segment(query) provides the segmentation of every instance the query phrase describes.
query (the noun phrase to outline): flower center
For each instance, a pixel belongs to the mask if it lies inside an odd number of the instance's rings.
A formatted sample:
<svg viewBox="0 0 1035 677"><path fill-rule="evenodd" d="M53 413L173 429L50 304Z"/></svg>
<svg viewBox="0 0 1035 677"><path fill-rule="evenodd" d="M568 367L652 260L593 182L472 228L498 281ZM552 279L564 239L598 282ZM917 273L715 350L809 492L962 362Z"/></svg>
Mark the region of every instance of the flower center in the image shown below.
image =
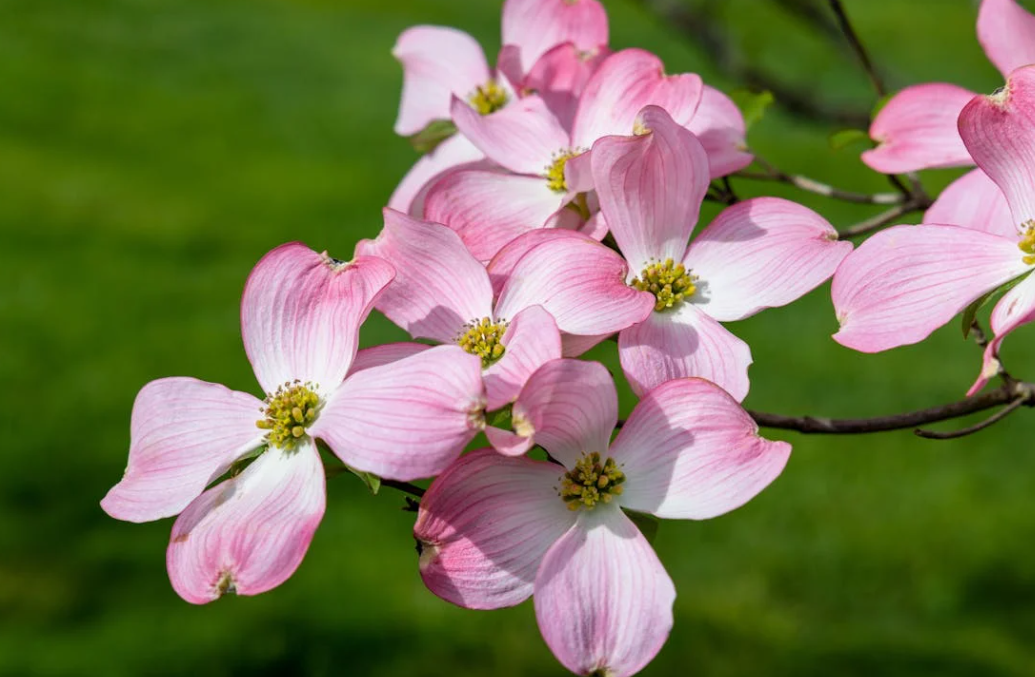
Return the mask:
<svg viewBox="0 0 1035 677"><path fill-rule="evenodd" d="M279 386L276 392L267 396L265 400L266 406L263 412L266 417L256 422L257 427L269 431L266 435L266 439L270 445L278 448L289 449L293 448L298 440L304 436L306 428L316 420L320 404L320 399L311 383L301 383L297 381Z"/></svg>
<svg viewBox="0 0 1035 677"><path fill-rule="evenodd" d="M625 476L610 456L602 464L599 452L593 452L582 456L571 471L567 472L562 478L559 494L570 510L574 511L581 508L592 510L600 503L610 503L614 497L622 493Z"/></svg>
<svg viewBox="0 0 1035 677"><path fill-rule="evenodd" d="M668 309L675 308L686 299L690 298L696 291L695 283L699 278L689 272L682 263L676 264L672 258L668 258L662 263L652 263L646 266L638 277L632 280L631 286L640 291L646 291L651 293L656 297L655 310L659 312Z"/></svg>
<svg viewBox="0 0 1035 677"><path fill-rule="evenodd" d="M1024 233L1018 247L1026 254L1023 258L1023 262L1027 265L1035 265L1035 220L1031 220L1023 224Z"/></svg>
<svg viewBox="0 0 1035 677"><path fill-rule="evenodd" d="M565 177L565 166L569 160L582 154L583 151L572 149L564 149L555 153L551 164L545 168L545 176L549 188L555 192L560 193L566 193L568 189Z"/></svg>
<svg viewBox="0 0 1035 677"><path fill-rule="evenodd" d="M483 86L478 86L475 91L468 96L468 101L474 109L484 116L495 112L501 109L508 103L509 99L507 92L497 84L495 80L490 80Z"/></svg>
<svg viewBox="0 0 1035 677"><path fill-rule="evenodd" d="M479 356L482 361L483 368L487 368L500 359L505 354L505 347L501 342L507 328L507 323L503 322L494 323L489 317L474 321L466 325L466 330L456 339L456 343L468 353Z"/></svg>

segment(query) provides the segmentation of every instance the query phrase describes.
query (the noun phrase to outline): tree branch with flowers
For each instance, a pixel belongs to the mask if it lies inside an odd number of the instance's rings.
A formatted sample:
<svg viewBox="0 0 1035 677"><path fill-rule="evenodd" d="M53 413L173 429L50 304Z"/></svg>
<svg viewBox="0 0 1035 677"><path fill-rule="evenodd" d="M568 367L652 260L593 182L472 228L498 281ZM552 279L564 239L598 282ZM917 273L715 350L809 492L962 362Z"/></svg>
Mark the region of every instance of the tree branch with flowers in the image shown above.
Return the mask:
<svg viewBox="0 0 1035 677"><path fill-rule="evenodd" d="M945 83L915 84L891 96L870 123L864 163L889 178L890 192L864 193L780 170L749 150L745 116L731 98L690 73L673 75L647 50L609 48L607 15L598 0L505 0L502 49L493 69L472 37L455 29L420 25L403 32L392 51L405 70L397 132L427 151L398 186L383 214L384 227L346 262L294 242L274 248L250 272L241 302L242 338L263 398L191 378L166 378L144 385L133 406L128 467L101 505L114 518L137 522L176 516L166 557L171 586L187 602L205 604L229 593L252 595L276 588L298 569L326 509L325 479L350 470L376 493L384 486L404 492L416 514L417 568L431 593L462 607L487 611L532 599L543 639L561 664L576 674L621 677L639 672L661 650L672 628L675 587L649 543L657 519L709 519L746 504L782 473L792 445L760 436L760 427L823 434L855 434L910 429L931 440L974 434L1035 403L1035 385L1013 377L998 359L1003 340L1035 315L1035 60L1035 18L1013 0L983 0L977 20L978 37L1007 84L988 97ZM923 410L866 419L836 419L746 411L751 349L723 325L793 302L831 279L838 343L866 354L920 342L958 315L984 352L977 378L962 399ZM782 197L739 198L741 181L776 182L835 200L889 208L866 221L837 229L817 212ZM829 13L804 16L839 30L881 97L886 86L841 0L828 0ZM604 365L579 358L613 338L622 370L639 401L627 419L619 420L616 383ZM415 340L358 350L359 328L375 308ZM916 173L926 168L978 165L932 200ZM944 432L925 426L991 411L980 423ZM975 312L998 293L987 338ZM694 234L707 199L725 208ZM912 212L924 212L922 225L893 225Z"/></svg>

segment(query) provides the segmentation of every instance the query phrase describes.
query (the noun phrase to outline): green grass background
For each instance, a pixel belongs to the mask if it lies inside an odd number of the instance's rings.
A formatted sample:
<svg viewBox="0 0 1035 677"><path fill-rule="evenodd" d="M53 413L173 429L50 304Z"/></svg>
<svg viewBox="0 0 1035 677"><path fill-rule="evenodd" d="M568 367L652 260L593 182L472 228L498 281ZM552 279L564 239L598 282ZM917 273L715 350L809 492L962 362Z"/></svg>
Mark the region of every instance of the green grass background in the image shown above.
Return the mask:
<svg viewBox="0 0 1035 677"><path fill-rule="evenodd" d="M171 520L139 526L109 519L97 504L125 467L131 402L142 384L165 375L189 375L257 392L239 337L238 298L250 267L272 246L295 239L348 259L356 240L378 233L381 206L416 155L391 131L402 77L389 52L397 33L418 22L459 26L476 35L493 55L498 47L498 2L466 0L0 0L0 599L0 675L564 675L538 636L531 604L491 613L455 609L427 592L419 579L410 531L413 516L391 490L373 498L349 475L330 480L328 511L303 565L286 584L269 594L194 607L176 597L165 578L164 555ZM796 448L783 477L745 508L709 522L665 522L655 545L677 585L676 624L667 645L643 675L1023 676L1035 672L1035 462L1032 415L1025 410L990 431L955 442L925 442L907 432L850 438L787 436ZM827 285L801 302L731 326L754 350L750 407L831 416L873 415L929 406L961 396L979 368L979 349L962 340L955 322L924 344L874 356L855 354L829 339L836 326ZM966 0L846 0L859 30L894 87L938 78L988 92L1002 83L973 38L974 4ZM723 6L731 39L756 64L831 101L868 110L874 98L846 51L763 0L727 0ZM826 127L772 112L752 131L751 144L778 166L857 190L886 190L886 182L860 165L856 150L831 151ZM705 54L628 0L608 0L614 47L641 46L661 54L670 72L695 71L727 91L739 84L719 78ZM1004 356L1015 373L1034 377L1033 329L1024 329L1008 342ZM804 201L844 226L873 212L816 198ZM377 315L363 329L364 345L404 338L402 332ZM773 186L735 182L742 194L775 190ZM945 184L954 172L924 175L932 189ZM593 354L616 368L613 343Z"/></svg>

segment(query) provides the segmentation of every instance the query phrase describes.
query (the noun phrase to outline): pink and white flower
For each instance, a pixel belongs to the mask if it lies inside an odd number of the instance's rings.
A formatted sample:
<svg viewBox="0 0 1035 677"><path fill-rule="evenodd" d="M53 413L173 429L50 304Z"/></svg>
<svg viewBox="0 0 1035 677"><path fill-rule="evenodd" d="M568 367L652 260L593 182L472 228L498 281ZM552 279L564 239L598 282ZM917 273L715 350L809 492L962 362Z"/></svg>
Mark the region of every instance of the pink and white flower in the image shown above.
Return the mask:
<svg viewBox="0 0 1035 677"><path fill-rule="evenodd" d="M485 448L465 455L435 480L422 500L414 534L420 544L420 572L428 588L444 599L465 608L492 609L516 605L532 595L542 636L558 660L575 674L625 677L641 670L661 649L673 624L674 585L645 537L624 511L631 510L674 519L707 519L729 512L753 498L779 475L790 456L790 444L762 439L753 420L725 391L701 379L672 380L644 396L613 443L610 435L617 422L617 397L611 377L601 364L560 359L542 366L527 383L518 402L545 403L522 424L558 463L503 456Z"/></svg>
<svg viewBox="0 0 1035 677"><path fill-rule="evenodd" d="M751 362L750 348L720 324L746 318L764 309L788 304L827 280L852 246L837 240L837 232L820 216L800 205L776 198L755 198L726 209L687 246L709 183L708 159L699 140L658 107L647 107L640 116L641 135L629 137L608 137L596 142L592 151L592 171L604 216L625 260L626 283L648 299L649 314L619 332L619 350L623 369L637 395L671 379L698 375L719 384L740 401L749 389L747 370ZM564 257L563 247L570 237L554 239L531 248L519 259L519 268L534 269L539 260L552 260L556 271L574 265L573 259ZM570 284L556 288L551 299L537 299L550 312L558 303L593 303L595 289L579 288L576 298ZM506 280L512 290L532 283L526 278ZM573 333L571 328L554 312L562 332ZM494 260L489 266L490 274L505 266ZM514 259L506 249L499 258ZM529 293L527 303L538 301ZM520 239L507 249L519 247Z"/></svg>
<svg viewBox="0 0 1035 677"><path fill-rule="evenodd" d="M532 229L558 225L557 220L577 214L583 221L591 219L594 210L584 195L593 189L589 150L598 139L610 135L634 134L638 112L647 104L663 107L676 122L699 134L706 143L713 175L721 175L745 167L752 159L743 149L744 122L735 105L719 91L705 87L697 74L665 75L660 59L644 50L628 49L609 56L586 84L570 127L552 111L543 97L530 96L494 116L480 116L455 97L452 109L453 120L464 135L501 169L464 169L447 174L429 189L425 204L425 217L456 229L479 260L490 260L507 242ZM588 228L602 236L604 230L591 222Z"/></svg>
<svg viewBox="0 0 1035 677"><path fill-rule="evenodd" d="M144 386L134 403L128 466L123 478L100 503L109 516L137 523L177 515L166 560L173 588L188 602L207 603L230 591L247 596L264 592L284 582L301 562L325 509L325 475L315 439L322 439L348 466L398 480L438 475L479 431L484 397L478 360L455 347L440 347L385 365L349 372L357 351L359 328L382 289L393 279L394 269L384 260L361 256L346 264L294 243L270 251L251 272L242 300L241 316L244 345L266 400L191 378L165 378ZM258 456L240 472L244 460ZM211 487L230 470L232 476Z"/></svg>
<svg viewBox="0 0 1035 677"><path fill-rule="evenodd" d="M963 109L958 127L969 152L1000 190L999 194L984 175L967 175L959 180L967 191L943 195L928 214L927 221L943 213L947 220L969 209L974 216L959 225L896 226L873 236L844 261L834 277L833 298L841 328L834 338L842 344L863 352L876 352L921 341L981 296L1031 271L1035 263L1035 167L1031 159L1035 142L1035 66L1016 69L1003 89L989 97L977 96ZM1027 278L1003 296L992 312L992 329L996 336L986 351L983 371L969 393L979 391L998 370L997 353L1004 337L1019 326L1035 319L1035 278ZM1010 217L1004 213L1001 195L1009 203Z"/></svg>

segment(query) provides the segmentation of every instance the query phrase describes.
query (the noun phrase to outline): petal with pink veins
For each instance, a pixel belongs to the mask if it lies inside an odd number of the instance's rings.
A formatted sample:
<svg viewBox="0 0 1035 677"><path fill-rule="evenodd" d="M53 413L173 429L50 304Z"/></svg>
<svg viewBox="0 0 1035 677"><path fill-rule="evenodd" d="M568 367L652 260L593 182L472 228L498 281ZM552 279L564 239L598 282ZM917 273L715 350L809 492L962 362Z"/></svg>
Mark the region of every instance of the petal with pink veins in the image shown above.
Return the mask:
<svg viewBox="0 0 1035 677"><path fill-rule="evenodd" d="M369 368L386 365L424 351L432 347L426 344L407 342L398 342L375 346L359 350L349 372L350 375Z"/></svg>
<svg viewBox="0 0 1035 677"><path fill-rule="evenodd" d="M497 302L496 311L498 317L512 317L523 308L541 304L555 319L560 330L565 333L584 335L601 335L613 333L644 319L653 310L654 298L649 292L640 292L626 284L628 266L624 259L607 247L589 238L569 236L542 243L526 253L512 270Z"/></svg>
<svg viewBox="0 0 1035 677"><path fill-rule="evenodd" d="M450 118L450 102L454 95L464 99L480 86L484 86L491 77L484 53L476 40L466 33L452 28L435 26L417 26L403 31L392 50L393 56L402 63L404 70L403 92L395 132L403 137L418 133L434 120Z"/></svg>
<svg viewBox="0 0 1035 677"><path fill-rule="evenodd" d="M1016 238L1017 232L1006 198L996 184L980 169L974 169L958 179L945 188L924 215L924 223L955 225L970 229L978 230L1005 237Z"/></svg>
<svg viewBox="0 0 1035 677"><path fill-rule="evenodd" d="M632 136L612 136L601 139L594 146L592 154L592 171L601 207L609 228L623 254L637 273L650 263L669 259L680 260L685 252L690 235L696 225L700 209L710 181L708 158L702 145L694 135L678 124L661 108L651 105L642 111L640 118L648 133Z"/></svg>
<svg viewBox="0 0 1035 677"><path fill-rule="evenodd" d="M742 114L734 102L722 92L704 84L700 105L687 127L699 140L707 153L711 178L723 177L743 169L752 163L753 155L746 150L746 125Z"/></svg>
<svg viewBox="0 0 1035 677"><path fill-rule="evenodd" d="M425 205L425 214L427 219L441 223L456 231L473 256L480 261L488 261L508 242L531 230L545 227L550 218L561 209L564 196L551 190L543 177L518 175L502 171L462 170L448 175L430 189Z"/></svg>
<svg viewBox="0 0 1035 677"><path fill-rule="evenodd" d="M1035 63L1035 15L1027 11L1014 0L983 0L977 20L977 32L979 41L989 59L999 70L1005 78L1016 68Z"/></svg>
<svg viewBox="0 0 1035 677"><path fill-rule="evenodd" d="M339 385L346 374L356 353L360 326L365 320L382 290L391 282L395 274L394 266L381 259L358 255L352 262L341 262L317 253L300 243L289 243L276 248L265 255L250 273L242 298L241 317L244 346L259 382L266 393L273 393L280 386L293 381L311 382L324 396Z"/></svg>
<svg viewBox="0 0 1035 677"><path fill-rule="evenodd" d="M680 307L662 312L653 312L646 321L628 328L619 334L619 352L622 368L634 392L641 397L650 390L671 379L689 377L700 377L712 381L729 392L738 401L743 401L749 390L748 369L752 360L749 346L731 333L698 306L684 302Z"/></svg>
<svg viewBox="0 0 1035 677"><path fill-rule="evenodd" d="M537 620L544 639L555 656L566 668L579 675L606 675L610 677L627 677L636 673L651 661L665 643L673 623L672 609L675 597L674 585L654 551L635 525L616 507L608 507L580 515L579 521L546 554L535 581L534 602Z"/></svg>
<svg viewBox="0 0 1035 677"><path fill-rule="evenodd" d="M574 147L591 148L598 139L611 135L628 135L633 133L638 114L645 106L654 105L666 110L676 123L683 126L690 124L702 99L703 83L696 74L665 75L663 62L656 56L641 49L626 49L611 55L604 61L584 88L573 126Z"/></svg>
<svg viewBox="0 0 1035 677"><path fill-rule="evenodd" d="M536 573L547 550L574 524L576 517L559 496L556 488L563 470L555 464L523 458L506 458L489 449L480 449L465 455L450 466L436 479L423 497L413 534L420 545L420 573L427 587L438 596L461 607L476 609L493 609L516 605L531 596Z"/></svg>
<svg viewBox="0 0 1035 677"><path fill-rule="evenodd" d="M994 340L989 343L984 352L982 370L977 380L966 395L971 396L978 392L994 377L999 373L1000 365L998 357L1002 342L1011 333L1018 328L1035 321L1035 276L1029 276L1005 294L996 305L991 316L991 327L995 335Z"/></svg>
<svg viewBox="0 0 1035 677"><path fill-rule="evenodd" d="M262 445L264 433L255 425L263 416L263 403L251 395L230 390L221 385L180 377L152 381L141 389L134 403L131 421L131 438L128 465L121 481L111 489L101 502L101 507L113 518L135 522L144 522L176 515L204 491L205 487L225 472L235 460Z"/></svg>
<svg viewBox="0 0 1035 677"><path fill-rule="evenodd" d="M769 441L759 436L757 423L725 390L703 379L677 379L665 383L649 392L636 407L611 446L610 454L622 468L628 480L623 486L621 506L669 519L706 519L726 513L746 503L778 477L790 457L790 443Z"/></svg>
<svg viewBox="0 0 1035 677"><path fill-rule="evenodd" d="M488 411L494 411L513 401L530 376L545 363L561 357L561 338L553 317L541 306L531 306L519 312L511 321L500 342L506 347L503 356L484 371L483 377L486 389Z"/></svg>
<svg viewBox="0 0 1035 677"><path fill-rule="evenodd" d="M960 312L975 299L1027 270L1015 241L987 233L953 226L931 225L903 225L884 230L871 237L844 260L833 278L832 296L840 327L834 339L847 347L863 352L872 353L921 341Z"/></svg>
<svg viewBox="0 0 1035 677"><path fill-rule="evenodd" d="M519 46L522 64L522 71L527 73L542 56L557 45L571 42L579 51L591 51L608 44L609 32L606 11L598 0L507 0L504 4L502 18L502 43Z"/></svg>
<svg viewBox="0 0 1035 677"><path fill-rule="evenodd" d="M979 166L1001 189L1010 207L1015 226L1035 219L1035 66L1018 68L1009 78L1006 86L990 96L976 96L963 110L959 118L959 131L968 149Z"/></svg>
<svg viewBox="0 0 1035 677"><path fill-rule="evenodd" d="M693 299L699 308L720 322L744 319L766 308L783 306L799 298L830 278L840 263L852 250L852 243L837 240L837 231L821 216L809 209L788 200L763 197L743 201L724 210L692 243L684 260L687 269L699 277L697 294Z"/></svg>
<svg viewBox="0 0 1035 677"><path fill-rule="evenodd" d="M441 224L418 220L387 208L384 212L384 228L376 239L361 241L356 250L364 255L380 257L393 263L397 272L395 278L378 300L376 308L415 338L425 338L448 343L460 336L466 323L492 316L492 294L488 276L483 267L468 251L457 234Z"/></svg>
<svg viewBox="0 0 1035 677"><path fill-rule="evenodd" d="M350 467L391 479L406 481L436 475L444 470L484 426L483 410L485 401L480 358L465 352L457 346L438 346L389 364L366 369L350 376L332 396L310 428L310 434L325 441L339 458Z"/></svg>
<svg viewBox="0 0 1035 677"><path fill-rule="evenodd" d="M489 158L503 167L519 174L544 176L558 152L567 149L571 146L569 135L540 97L531 95L514 102L491 115L483 116L462 101L454 98L451 108L452 119L462 133Z"/></svg>
<svg viewBox="0 0 1035 677"><path fill-rule="evenodd" d="M592 239L587 235L567 229L539 229L529 231L507 243L491 260L487 266L495 297L500 294L507 280L518 263L529 251L545 242L557 239L570 239L588 241Z"/></svg>
<svg viewBox="0 0 1035 677"><path fill-rule="evenodd" d="M452 171L461 169L479 167L490 164L485 158L483 153L461 134L455 134L440 144L432 151L422 156L408 172L390 197L387 207L419 218L424 215L424 205L428 190L440 179Z"/></svg>
<svg viewBox="0 0 1035 677"><path fill-rule="evenodd" d="M167 567L173 587L180 596L191 603L205 604L231 591L241 595L255 595L276 587L292 575L301 562L325 510L325 479L320 456L312 442L306 440L290 451L273 448L261 455L240 474L208 490L189 505L174 523L167 555Z"/></svg>
<svg viewBox="0 0 1035 677"><path fill-rule="evenodd" d="M610 53L605 47L590 52L581 50L571 43L566 43L557 46L545 53L535 64L524 79L524 88L535 93L543 99L547 106L555 115L565 129L571 130L581 94L589 80Z"/></svg>
<svg viewBox="0 0 1035 677"><path fill-rule="evenodd" d="M921 169L966 166L972 165L973 161L961 139L957 127L957 119L961 110L976 95L970 91L952 84L938 83L926 83L905 88L893 96L877 115L870 127L869 135L879 146L861 153L863 162L876 171L890 174L916 171Z"/></svg>

